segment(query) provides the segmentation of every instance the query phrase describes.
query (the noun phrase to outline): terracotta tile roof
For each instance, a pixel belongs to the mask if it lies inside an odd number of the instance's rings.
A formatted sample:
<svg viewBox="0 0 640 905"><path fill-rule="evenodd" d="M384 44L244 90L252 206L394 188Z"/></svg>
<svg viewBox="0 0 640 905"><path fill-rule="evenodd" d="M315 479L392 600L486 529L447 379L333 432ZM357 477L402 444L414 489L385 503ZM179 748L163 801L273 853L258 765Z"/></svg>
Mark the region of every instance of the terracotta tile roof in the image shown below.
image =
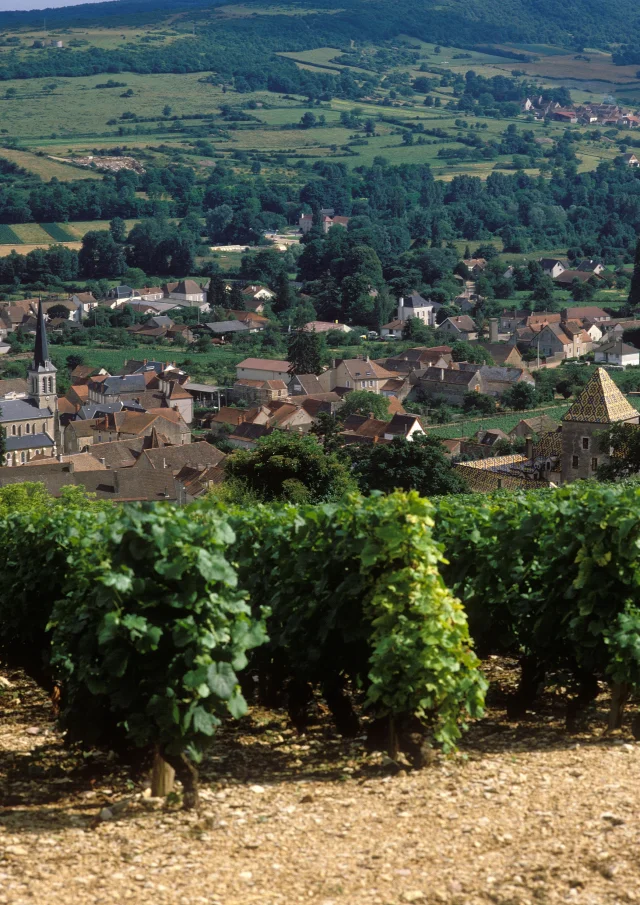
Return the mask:
<svg viewBox="0 0 640 905"><path fill-rule="evenodd" d="M290 363L284 360L253 358L250 357L240 362L236 368L241 368L254 370L277 371L289 371L291 367Z"/></svg>
<svg viewBox="0 0 640 905"><path fill-rule="evenodd" d="M387 397L389 400L388 413L392 415L399 414L404 414L405 410L398 398L396 396Z"/></svg>
<svg viewBox="0 0 640 905"><path fill-rule="evenodd" d="M595 423L608 424L637 418L639 414L637 410L633 408L605 370L601 368L597 368L588 382L562 420L569 422Z"/></svg>
<svg viewBox="0 0 640 905"><path fill-rule="evenodd" d="M243 409L228 407L222 407L211 419L211 423L237 425L243 421L247 421L251 422L259 412L259 408Z"/></svg>
<svg viewBox="0 0 640 905"><path fill-rule="evenodd" d="M106 467L111 468L121 468L133 466L144 449L145 438L137 438L126 440L116 441L94 444L90 447L90 454L98 460L104 459Z"/></svg>
<svg viewBox="0 0 640 905"><path fill-rule="evenodd" d="M193 466L217 466L227 457L211 444L203 440L192 443L176 446L166 446L161 448L145 450L137 461L136 468L141 468L148 464L157 471L180 469L186 465Z"/></svg>

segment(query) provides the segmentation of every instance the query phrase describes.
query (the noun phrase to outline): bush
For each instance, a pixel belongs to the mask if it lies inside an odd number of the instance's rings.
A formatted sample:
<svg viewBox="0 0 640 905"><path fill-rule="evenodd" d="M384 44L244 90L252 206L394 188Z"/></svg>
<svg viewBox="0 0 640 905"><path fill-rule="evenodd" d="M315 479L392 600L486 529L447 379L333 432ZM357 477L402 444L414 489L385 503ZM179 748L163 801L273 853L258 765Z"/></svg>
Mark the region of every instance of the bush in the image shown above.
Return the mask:
<svg viewBox="0 0 640 905"><path fill-rule="evenodd" d="M577 482L559 490L514 494L497 494L492 497L444 498L437 503L436 531L444 543L448 563L443 570L445 580L464 602L471 630L483 653L520 653L524 665L520 688L514 703L514 714L529 706L546 672L569 671L581 685L575 704L584 703L593 693L597 676L637 690L640 673L640 651L634 631L639 619L636 607L640 577L637 547L640 540L640 487L635 483L612 485ZM617 688L610 719L613 727L621 721L620 696Z"/></svg>
<svg viewBox="0 0 640 905"><path fill-rule="evenodd" d="M195 523L186 512L159 506L127 507L106 528L103 523L85 535L82 556L75 561L64 596L54 607L53 662L65 681L63 724L72 729L88 722L100 734L102 713L108 716L137 748L155 748L160 757L172 766L183 783L185 807L197 805L197 764L225 714L238 718L247 711L236 675L247 663L246 651L265 641L262 606L256 605L253 618L244 594L238 590L236 573L225 557L225 549L235 538L224 518Z"/></svg>
<svg viewBox="0 0 640 905"><path fill-rule="evenodd" d="M88 532L94 533L97 520L114 510L109 504L92 501L76 488L63 488L60 500L52 500L42 484L25 483L0 489L0 542L3 552L0 563L0 659L12 667L22 669L45 689L52 690L54 684L50 664L50 633L48 629L54 601L62 595L68 572L73 566L79 548L83 546Z"/></svg>
<svg viewBox="0 0 640 905"><path fill-rule="evenodd" d="M289 678L290 711L294 722L303 726L308 685L320 685L340 731L353 735L359 724L344 690L345 677L361 688L369 713L388 724L390 754L400 745L419 763L424 757L424 742L416 744L414 730L420 726L447 749L454 746L468 717L480 716L486 685L471 647L465 616L459 602L449 593L440 576L441 552L431 536L433 506L415 493L375 495L367 499L351 497L341 505L265 508L237 514L230 519L239 537L235 550L241 586L246 587L254 606L268 604L272 612L268 626L271 641L265 652L258 652L264 671Z"/></svg>

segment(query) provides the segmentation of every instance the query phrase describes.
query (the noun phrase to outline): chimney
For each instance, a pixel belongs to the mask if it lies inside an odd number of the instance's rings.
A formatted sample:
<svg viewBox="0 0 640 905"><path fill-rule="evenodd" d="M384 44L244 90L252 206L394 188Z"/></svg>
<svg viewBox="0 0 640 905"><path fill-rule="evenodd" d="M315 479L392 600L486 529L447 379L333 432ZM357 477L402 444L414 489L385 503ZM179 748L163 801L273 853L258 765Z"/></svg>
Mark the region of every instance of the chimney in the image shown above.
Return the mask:
<svg viewBox="0 0 640 905"><path fill-rule="evenodd" d="M117 470L116 470L112 472L113 476L113 485L114 491L117 495L119 492L120 487L119 482L119 474Z"/></svg>
<svg viewBox="0 0 640 905"><path fill-rule="evenodd" d="M533 460L533 439L530 435L525 438L525 455L528 460Z"/></svg>
<svg viewBox="0 0 640 905"><path fill-rule="evenodd" d="M167 467L167 463L166 458L163 458L163 469L166 469Z"/></svg>
<svg viewBox="0 0 640 905"><path fill-rule="evenodd" d="M99 461L101 464L106 466L106 460L104 457L100 457L99 460Z"/></svg>
<svg viewBox="0 0 640 905"><path fill-rule="evenodd" d="M443 382L444 380L445 369L444 368L440 368L440 381Z"/></svg>
<svg viewBox="0 0 640 905"><path fill-rule="evenodd" d="M499 325L498 318L490 318L489 326L490 334L490 343L499 342Z"/></svg>
<svg viewBox="0 0 640 905"><path fill-rule="evenodd" d="M369 412L368 414L368 418L370 419L374 419L374 417L375 417L373 412Z"/></svg>

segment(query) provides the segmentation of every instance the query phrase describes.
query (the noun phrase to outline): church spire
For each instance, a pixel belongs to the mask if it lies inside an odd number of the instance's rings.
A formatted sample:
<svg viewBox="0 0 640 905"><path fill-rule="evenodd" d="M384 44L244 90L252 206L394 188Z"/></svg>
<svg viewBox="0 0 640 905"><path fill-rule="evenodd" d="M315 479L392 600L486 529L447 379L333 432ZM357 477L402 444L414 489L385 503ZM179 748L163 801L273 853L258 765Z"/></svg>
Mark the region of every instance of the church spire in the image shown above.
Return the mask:
<svg viewBox="0 0 640 905"><path fill-rule="evenodd" d="M49 369L51 365L48 349L48 343L45 324L44 313L41 298L39 302L37 317L37 325L33 366L31 370Z"/></svg>

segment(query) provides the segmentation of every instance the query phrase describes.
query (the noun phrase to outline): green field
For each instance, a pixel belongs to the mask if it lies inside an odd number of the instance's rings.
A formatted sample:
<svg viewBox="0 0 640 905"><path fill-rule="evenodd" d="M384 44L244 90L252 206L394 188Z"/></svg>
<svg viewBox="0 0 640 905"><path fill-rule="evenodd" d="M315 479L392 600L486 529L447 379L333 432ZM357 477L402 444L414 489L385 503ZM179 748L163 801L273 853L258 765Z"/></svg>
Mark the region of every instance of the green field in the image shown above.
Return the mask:
<svg viewBox="0 0 640 905"><path fill-rule="evenodd" d="M4 224L0 224L0 245L7 244L11 244L20 243L21 241L11 227Z"/></svg>

